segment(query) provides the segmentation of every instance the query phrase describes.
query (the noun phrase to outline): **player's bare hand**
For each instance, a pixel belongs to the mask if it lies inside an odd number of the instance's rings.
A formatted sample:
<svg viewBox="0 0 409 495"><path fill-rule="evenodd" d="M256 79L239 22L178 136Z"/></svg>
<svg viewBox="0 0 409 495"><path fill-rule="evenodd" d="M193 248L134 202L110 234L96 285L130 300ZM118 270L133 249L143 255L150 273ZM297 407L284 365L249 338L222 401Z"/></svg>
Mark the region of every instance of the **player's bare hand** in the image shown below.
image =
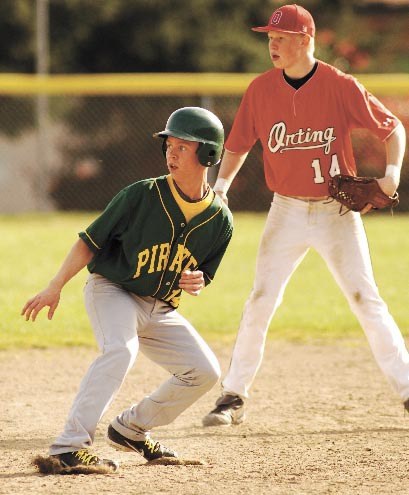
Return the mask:
<svg viewBox="0 0 409 495"><path fill-rule="evenodd" d="M372 210L372 206L371 204L367 204L364 208L364 209L360 211L360 214L363 215L367 213Z"/></svg>
<svg viewBox="0 0 409 495"><path fill-rule="evenodd" d="M179 287L188 293L194 296L198 296L203 288L205 287L203 272L198 270L194 271L187 270L182 272L179 283Z"/></svg>
<svg viewBox="0 0 409 495"><path fill-rule="evenodd" d="M49 286L35 296L29 299L26 303L22 310L21 315L25 316L26 321L30 320L35 321L38 314L45 306L49 307L48 315L48 319L51 320L57 307L59 303L60 297L60 291L53 288Z"/></svg>

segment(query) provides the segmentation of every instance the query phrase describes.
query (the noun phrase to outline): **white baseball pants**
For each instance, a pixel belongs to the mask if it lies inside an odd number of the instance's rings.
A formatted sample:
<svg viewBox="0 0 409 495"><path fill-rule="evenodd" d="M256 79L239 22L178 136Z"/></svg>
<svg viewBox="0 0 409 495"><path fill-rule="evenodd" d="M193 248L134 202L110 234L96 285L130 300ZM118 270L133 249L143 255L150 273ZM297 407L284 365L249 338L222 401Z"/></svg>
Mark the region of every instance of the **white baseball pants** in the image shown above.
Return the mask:
<svg viewBox="0 0 409 495"><path fill-rule="evenodd" d="M118 285L97 274L91 274L84 289L86 307L101 354L92 364L81 383L79 391L71 408L64 430L49 449L51 455L87 448L92 445L98 423L117 393L125 378L135 361L139 348L145 355L170 373L171 377L154 392L121 414L121 424L127 431L130 439L133 432L149 431L153 427L168 424L205 393L213 387L220 377L220 367L217 359L206 343L188 321L162 301L149 297L139 297L124 290Z"/></svg>
<svg viewBox="0 0 409 495"><path fill-rule="evenodd" d="M343 216L339 216L339 203L322 201L304 201L275 194L262 236L257 259L254 286L245 305L229 370L222 384L225 391L247 398L253 381L262 361L267 331L272 317L282 301L284 290L291 276L311 247L321 255L347 299L350 306L364 330L377 363L393 387L404 401L409 398L409 356L401 333L379 293L374 278L365 230L359 213L349 212Z"/></svg>

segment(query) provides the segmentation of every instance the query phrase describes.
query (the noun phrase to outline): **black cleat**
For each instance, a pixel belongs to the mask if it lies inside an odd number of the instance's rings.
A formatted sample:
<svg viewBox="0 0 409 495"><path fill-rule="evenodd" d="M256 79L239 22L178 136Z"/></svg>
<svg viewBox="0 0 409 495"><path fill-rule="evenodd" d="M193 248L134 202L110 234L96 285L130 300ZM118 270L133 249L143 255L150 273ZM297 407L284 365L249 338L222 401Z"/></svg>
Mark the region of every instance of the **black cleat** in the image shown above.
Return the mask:
<svg viewBox="0 0 409 495"><path fill-rule="evenodd" d="M126 437L121 434L110 425L109 424L107 435L107 442L113 447L118 450L136 452L142 455L146 460L150 461L164 457L171 457L175 458L178 457L177 453L169 449L158 442L152 440L148 434L144 440L136 441Z"/></svg>
<svg viewBox="0 0 409 495"><path fill-rule="evenodd" d="M409 398L403 403L405 411L409 413Z"/></svg>
<svg viewBox="0 0 409 495"><path fill-rule="evenodd" d="M107 459L100 459L97 455L90 453L88 449L81 449L76 451L59 454L51 456L59 461L59 462L63 468L88 467L96 467L107 468L115 472L119 469L119 464L115 461Z"/></svg>
<svg viewBox="0 0 409 495"><path fill-rule="evenodd" d="M242 398L236 395L224 394L216 402L216 408L204 417L202 421L203 426L223 426L236 425L241 423L245 420L244 407L244 403Z"/></svg>

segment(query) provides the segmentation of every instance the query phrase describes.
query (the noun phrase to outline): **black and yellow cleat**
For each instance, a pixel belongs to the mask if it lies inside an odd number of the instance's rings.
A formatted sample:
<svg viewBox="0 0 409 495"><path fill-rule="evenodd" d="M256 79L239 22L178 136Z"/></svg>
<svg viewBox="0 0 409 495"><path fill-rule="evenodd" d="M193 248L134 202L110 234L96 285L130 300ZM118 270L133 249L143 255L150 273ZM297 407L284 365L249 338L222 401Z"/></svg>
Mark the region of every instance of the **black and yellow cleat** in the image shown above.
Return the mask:
<svg viewBox="0 0 409 495"><path fill-rule="evenodd" d="M119 464L115 461L108 459L99 458L97 455L90 453L88 449L81 449L76 451L59 454L52 456L59 461L61 465L65 468L74 468L81 466L88 467L92 466L96 467L107 468L115 472L119 469Z"/></svg>
<svg viewBox="0 0 409 495"><path fill-rule="evenodd" d="M166 457L171 458L177 458L179 454L164 446L157 441L156 442L151 439L149 435L146 436L145 440L136 441L126 437L121 434L110 425L109 424L107 435L107 442L113 447L118 450L136 452L142 455L146 460L150 461Z"/></svg>
<svg viewBox="0 0 409 495"><path fill-rule="evenodd" d="M119 469L119 463L112 460L99 458L97 455L91 453L86 449L79 449L81 450L52 455L45 457L38 455L33 459L32 464L37 468L40 473L48 475L86 474L107 474L115 472Z"/></svg>

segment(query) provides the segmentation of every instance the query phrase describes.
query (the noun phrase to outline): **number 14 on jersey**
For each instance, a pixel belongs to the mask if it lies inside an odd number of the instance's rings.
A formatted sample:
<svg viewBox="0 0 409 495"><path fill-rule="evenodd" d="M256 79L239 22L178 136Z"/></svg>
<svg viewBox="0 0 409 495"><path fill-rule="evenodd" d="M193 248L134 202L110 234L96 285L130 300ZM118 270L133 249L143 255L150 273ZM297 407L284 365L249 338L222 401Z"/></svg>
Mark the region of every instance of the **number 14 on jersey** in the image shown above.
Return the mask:
<svg viewBox="0 0 409 495"><path fill-rule="evenodd" d="M322 168L321 163L319 159L314 159L311 164L311 166L314 170L314 183L319 184L326 182L322 173ZM331 156L331 161L330 165L329 172L330 177L334 177L336 175L340 174L340 169L336 153Z"/></svg>

